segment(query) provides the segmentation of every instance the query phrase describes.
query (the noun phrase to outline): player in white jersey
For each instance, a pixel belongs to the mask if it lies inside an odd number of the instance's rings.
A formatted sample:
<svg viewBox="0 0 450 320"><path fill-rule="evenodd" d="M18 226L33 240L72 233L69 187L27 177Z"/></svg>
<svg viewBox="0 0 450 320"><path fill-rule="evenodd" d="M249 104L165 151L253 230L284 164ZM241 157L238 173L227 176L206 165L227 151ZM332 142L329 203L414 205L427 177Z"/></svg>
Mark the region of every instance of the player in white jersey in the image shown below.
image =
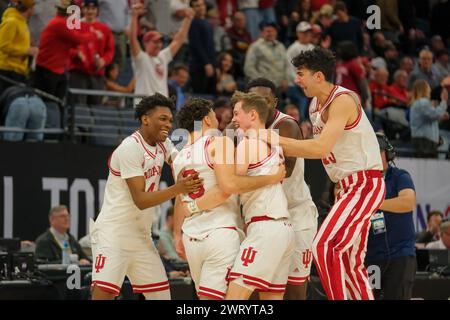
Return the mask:
<svg viewBox="0 0 450 320"><path fill-rule="evenodd" d="M295 234L295 252L292 259L286 292L286 298L292 300L302 300L306 299L307 282L309 278L312 262L312 245L314 237L317 232L317 222L318 214L316 206L312 200L309 188L304 179L304 158L286 157L285 162L287 174L283 183L283 187L288 203L288 207ZM277 103L276 95L275 91L276 87L274 83L268 79L264 78L258 78L249 82L247 86L247 91L256 93L266 98L269 111L268 117L265 126L268 129L277 129L281 136L296 139L302 139L302 135L297 121L293 118L281 112L276 109Z"/></svg>
<svg viewBox="0 0 450 320"><path fill-rule="evenodd" d="M321 48L316 49L304 52L294 58L293 63L297 70L296 82L304 91L308 97L314 97L310 106L310 117L313 124L314 139L301 141L277 136L273 134L270 140L278 139L286 155L315 159L321 159L330 179L338 185L339 189L337 200L319 230L313 242L313 254L321 281L329 299L345 299L349 297L347 290L351 291L351 295L359 299L373 299L373 294L369 284L367 272L363 264L366 250L368 233L370 226L370 218L384 200L385 188L382 172L382 164L377 139L360 103L359 98L355 93L344 88L333 85L331 80L335 65L335 59L331 51Z"/></svg>
<svg viewBox="0 0 450 320"><path fill-rule="evenodd" d="M201 187L201 180L194 176L179 179L175 185L163 190L158 191L162 168L165 161L170 163L176 151L167 137L172 125L172 114L173 102L159 93L142 100L136 107L136 117L140 122L140 129L126 139L116 148L108 162L109 172L102 209L95 223L91 221L90 235L92 244L93 256L92 284L93 288L92 296L94 300L112 299L119 294L125 275L130 279L134 292L144 294L147 299L170 299L169 283L163 265L151 239L151 230L154 207L172 198L181 193L198 191Z"/></svg>
<svg viewBox="0 0 450 320"><path fill-rule="evenodd" d="M290 221L287 200L281 184L275 184L239 195L243 209L244 221L247 227L246 239L241 244L240 250L230 274L230 284L226 298L231 300L240 299L248 299L254 290L258 290L262 300L273 299L282 300L284 295L288 278L290 264L294 250L294 232ZM232 100L234 105L233 120L241 130L248 136L239 143L236 152L236 172L241 175L258 176L267 174L283 160L280 147L271 147L265 142L259 139L259 129L265 131L265 122L268 115L267 101L262 97L254 93L245 94L236 92Z"/></svg>
<svg viewBox="0 0 450 320"><path fill-rule="evenodd" d="M203 179L204 184L200 191L180 196L186 202L194 202L195 207L206 209L184 219L183 212L176 208L175 242L179 244L181 236L193 280L200 299L224 299L228 285L227 279L230 270L239 251L242 230L242 224L237 196L228 194L251 191L270 183L278 183L284 178L284 168L279 170L278 175L262 176L255 178L235 175L234 160L234 146L229 138L219 136L218 123L210 101L202 99L191 99L180 110L177 116L178 128L189 131L188 143L179 153L173 163L174 175L178 176L183 170L185 175L191 174L198 175ZM227 192L221 191L220 187Z"/></svg>

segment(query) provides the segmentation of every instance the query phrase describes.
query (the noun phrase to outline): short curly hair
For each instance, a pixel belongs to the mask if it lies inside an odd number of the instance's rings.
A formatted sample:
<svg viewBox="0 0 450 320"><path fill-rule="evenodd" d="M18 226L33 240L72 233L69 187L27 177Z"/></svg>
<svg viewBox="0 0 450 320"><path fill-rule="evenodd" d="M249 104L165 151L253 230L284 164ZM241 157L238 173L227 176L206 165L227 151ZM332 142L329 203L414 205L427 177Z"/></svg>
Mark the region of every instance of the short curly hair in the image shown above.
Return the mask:
<svg viewBox="0 0 450 320"><path fill-rule="evenodd" d="M136 105L135 110L135 118L141 122L141 117L146 114L150 111L152 111L157 107L166 107L173 111L174 109L174 104L173 100L159 93L155 93L155 94L144 98Z"/></svg>
<svg viewBox="0 0 450 320"><path fill-rule="evenodd" d="M292 63L296 68L304 68L315 72L319 72L319 71L323 73L327 81L332 82L336 63L336 59L332 51L319 47L317 47L312 50L304 51L298 55L293 58Z"/></svg>
<svg viewBox="0 0 450 320"><path fill-rule="evenodd" d="M195 128L195 121L202 121L213 109L213 103L208 100L200 98L193 98L186 102L183 106L179 111L176 117L177 123L177 127L179 128L188 130L189 132L193 132Z"/></svg>

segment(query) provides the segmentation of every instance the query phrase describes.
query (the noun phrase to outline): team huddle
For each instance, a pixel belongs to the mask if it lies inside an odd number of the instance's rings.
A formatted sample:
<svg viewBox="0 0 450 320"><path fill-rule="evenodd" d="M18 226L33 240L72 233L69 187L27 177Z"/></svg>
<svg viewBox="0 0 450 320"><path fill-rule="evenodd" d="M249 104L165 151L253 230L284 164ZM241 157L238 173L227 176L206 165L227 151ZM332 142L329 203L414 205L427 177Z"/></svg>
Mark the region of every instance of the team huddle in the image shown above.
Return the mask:
<svg viewBox="0 0 450 320"><path fill-rule="evenodd" d="M144 99L136 106L136 116L141 125L138 131L128 137L116 148L108 162L109 172L103 205L96 222L91 221L90 231L94 260L92 276L92 299L111 299L119 294L125 275L129 278L134 292L143 293L146 299L170 299L170 287L163 265L151 237L152 218L156 206L175 197L175 217L174 238L177 251L186 258L199 299L249 299L255 291L261 300L287 299L304 299L313 259L328 299L373 299L364 262L370 218L381 204L385 193L378 142L356 94L331 82L335 59L329 50L318 48L295 57L293 63L297 70L297 83L311 100L310 116L313 126L314 140L303 140L298 124L293 118L278 111L274 83L261 77L250 82L245 93L237 92L232 96L233 114L232 126L222 135L218 130L218 123L210 101L202 99L190 99L176 115L177 128L187 131L186 144L178 151L168 138L173 122L173 101L157 93ZM304 179L304 158L321 159L331 180L336 183L336 201L321 227L317 230L318 213ZM159 182L164 161L172 167L175 185L159 191Z"/></svg>

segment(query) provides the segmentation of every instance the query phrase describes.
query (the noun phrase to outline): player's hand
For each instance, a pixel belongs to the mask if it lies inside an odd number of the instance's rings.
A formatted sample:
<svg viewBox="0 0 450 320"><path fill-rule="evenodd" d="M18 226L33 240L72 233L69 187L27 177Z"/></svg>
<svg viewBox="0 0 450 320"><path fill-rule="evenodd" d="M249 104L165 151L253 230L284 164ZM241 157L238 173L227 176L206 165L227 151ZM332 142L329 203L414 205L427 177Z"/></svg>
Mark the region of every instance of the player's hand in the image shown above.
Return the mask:
<svg viewBox="0 0 450 320"><path fill-rule="evenodd" d="M449 94L446 88L443 88L441 92L441 97L440 95L441 101L447 102L449 98Z"/></svg>
<svg viewBox="0 0 450 320"><path fill-rule="evenodd" d="M197 192L203 185L203 179L198 176L198 174L196 175L190 175L186 177L180 176L179 177L176 184L178 188L179 192L178 193L184 194L193 193Z"/></svg>
<svg viewBox="0 0 450 320"><path fill-rule="evenodd" d="M174 235L174 243L175 249L179 257L185 260L187 260L185 250L184 245L182 241L182 236L180 235Z"/></svg>
<svg viewBox="0 0 450 320"><path fill-rule="evenodd" d="M210 64L206 64L204 68L205 68L205 73L207 77L212 77L214 74L214 67Z"/></svg>
<svg viewBox="0 0 450 320"><path fill-rule="evenodd" d="M85 259L80 259L79 261L79 265L83 266L84 265L90 265L91 263L89 260Z"/></svg>
<svg viewBox="0 0 450 320"><path fill-rule="evenodd" d="M185 18L190 19L188 20L192 20L195 16L195 11L191 8L188 8L184 9L184 14Z"/></svg>
<svg viewBox="0 0 450 320"><path fill-rule="evenodd" d="M281 182L282 182L286 175L286 169L283 161L283 163L280 162L278 169L273 176L273 183L275 184Z"/></svg>

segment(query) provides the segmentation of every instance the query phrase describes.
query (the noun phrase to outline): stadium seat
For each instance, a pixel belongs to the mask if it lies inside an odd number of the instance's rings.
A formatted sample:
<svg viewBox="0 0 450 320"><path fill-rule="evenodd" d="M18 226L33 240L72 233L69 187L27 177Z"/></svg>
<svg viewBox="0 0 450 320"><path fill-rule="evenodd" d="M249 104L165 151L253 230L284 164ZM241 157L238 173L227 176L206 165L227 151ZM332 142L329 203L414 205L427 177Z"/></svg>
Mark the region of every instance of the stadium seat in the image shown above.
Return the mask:
<svg viewBox="0 0 450 320"><path fill-rule="evenodd" d="M99 146L104 146L115 147L120 143L121 139L119 132L119 128L112 126L103 126L97 125L92 128L92 135L90 140L92 144Z"/></svg>
<svg viewBox="0 0 450 320"><path fill-rule="evenodd" d="M121 125L121 118L117 108L110 107L106 107L96 106L91 108L94 119L95 124L104 125L115 126L120 127Z"/></svg>

